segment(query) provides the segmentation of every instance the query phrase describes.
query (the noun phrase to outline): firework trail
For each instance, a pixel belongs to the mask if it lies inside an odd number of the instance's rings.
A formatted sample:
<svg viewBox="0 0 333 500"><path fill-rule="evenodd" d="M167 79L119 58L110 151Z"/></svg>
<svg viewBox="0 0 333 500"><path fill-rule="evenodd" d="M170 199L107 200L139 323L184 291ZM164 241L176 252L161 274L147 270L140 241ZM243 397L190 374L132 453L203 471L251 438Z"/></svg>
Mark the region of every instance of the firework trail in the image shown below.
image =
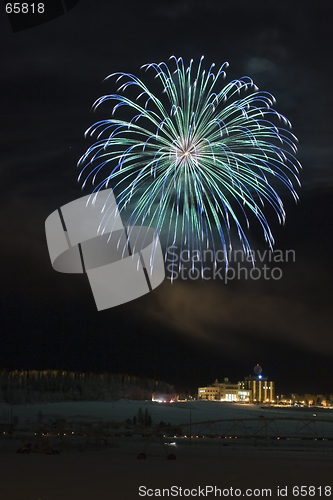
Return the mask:
<svg viewBox="0 0 333 500"><path fill-rule="evenodd" d="M86 131L86 135L96 136L97 140L80 159L78 165L82 167L79 179L84 187L88 181L94 186L93 195L110 184L115 191L120 212L130 207L129 226L152 225L158 232L167 234L167 247L180 239L181 247L190 251L212 248L214 252L221 241L225 255L231 248L231 228L236 227L244 252L252 251L244 230L250 225L247 214L252 212L261 225L265 239L272 249L274 239L263 210L264 202L272 206L280 223L284 223L286 214L281 200L275 189L276 180L285 185L297 201L298 197L294 186L299 185L298 171L301 166L295 157L297 139L290 131L291 123L273 108L275 100L271 94L259 90L248 76L222 85L228 63L224 63L216 72L212 63L208 71L203 69L203 56L195 71L192 59L186 68L182 59L172 56L173 71L164 62L144 65L145 70L154 72L155 79L161 87L160 99L136 76L125 73L116 73L109 76L119 82L118 94L104 95L93 104L94 110L108 101L113 101L112 118L97 122ZM117 208L109 205L106 210L101 226ZM115 119L125 106L124 115L130 114L130 120Z"/></svg>

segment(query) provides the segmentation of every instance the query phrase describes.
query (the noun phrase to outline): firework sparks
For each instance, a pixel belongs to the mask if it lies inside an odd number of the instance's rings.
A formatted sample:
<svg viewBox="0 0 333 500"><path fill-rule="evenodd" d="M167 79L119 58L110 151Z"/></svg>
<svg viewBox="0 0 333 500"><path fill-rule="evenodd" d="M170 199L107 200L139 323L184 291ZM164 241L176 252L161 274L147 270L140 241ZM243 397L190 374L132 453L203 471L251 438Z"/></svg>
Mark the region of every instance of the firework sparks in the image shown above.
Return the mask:
<svg viewBox="0 0 333 500"><path fill-rule="evenodd" d="M79 178L83 186L91 181L94 194L111 184L117 196L118 209L123 212L130 207L128 226L150 225L167 234L167 245L174 245L178 237L182 248L193 249L211 248L215 251L220 242L226 255L231 246L231 226L236 227L244 251L248 253L251 249L244 229L250 225L247 214L252 212L261 225L265 239L272 249L274 239L263 210L265 201L273 207L280 223L284 223L286 214L281 199L276 191L276 180L285 185L297 201L295 186L299 185L298 174L300 165L295 156L297 139L290 131L290 122L273 108L275 100L271 94L259 90L248 76L222 85L228 63L224 63L216 72L213 63L207 72L203 67L203 56L195 71L192 59L186 68L182 59L171 57L174 71L165 63L143 65L144 70L155 72L155 78L161 86L160 99L136 76L124 73L116 73L109 76L119 82L118 93L101 97L94 104L94 109L109 101L113 101L112 118L97 122L86 131L86 135L97 136L97 142L89 148L78 162L82 168ZM116 119L123 106L132 112L129 120ZM109 206L104 213L104 222L116 210L116 206ZM125 97L134 90L135 96Z"/></svg>

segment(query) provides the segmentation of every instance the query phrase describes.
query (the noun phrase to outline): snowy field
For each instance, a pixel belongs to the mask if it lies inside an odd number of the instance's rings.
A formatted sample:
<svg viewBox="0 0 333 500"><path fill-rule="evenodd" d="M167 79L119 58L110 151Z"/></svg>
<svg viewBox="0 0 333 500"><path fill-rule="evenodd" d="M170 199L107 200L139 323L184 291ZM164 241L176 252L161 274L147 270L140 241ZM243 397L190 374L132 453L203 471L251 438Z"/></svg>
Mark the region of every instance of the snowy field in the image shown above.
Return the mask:
<svg viewBox="0 0 333 500"><path fill-rule="evenodd" d="M332 471L333 467L332 456L319 453L274 452L254 450L246 454L225 448L219 455L205 456L188 453L177 457L177 461L167 460L160 453L143 460L138 460L128 444L128 450L114 448L97 450L84 453L70 452L56 455L0 453L0 500L132 500L149 497L139 496L139 486L145 486L151 489L169 489L173 486L189 489L210 486L228 490L230 495L231 488L240 488L243 498L247 489L256 489L256 498L267 498L261 491L267 488L271 490L270 498L282 498L276 494L278 489L287 487L287 498L293 498L292 487L315 487L317 494L311 498L329 498L330 496L319 495L319 488L333 487ZM159 498L163 495L157 493L149 498ZM185 495L191 498L199 497L194 491L194 495ZM219 498L209 494L208 498Z"/></svg>
<svg viewBox="0 0 333 500"><path fill-rule="evenodd" d="M169 436L166 429L165 437L147 437L135 431L135 426L119 425L119 432L113 430L113 423L120 423L137 415L139 408L150 413L154 424L158 424L162 420L173 425L190 423L194 435L198 430L196 422L211 421L222 419L240 419L257 418L256 423L272 418L298 418L303 423L305 435L313 430L306 423L306 419L318 420L317 433L324 429L320 419L331 420L325 432L333 428L333 410L275 408L216 402L184 402L168 404L161 404L148 401L119 401L110 403L92 402L76 402L10 406L0 403L0 419L2 423L14 417L18 418L17 428L35 426L40 418L47 425L58 419L65 419L68 425L76 425L82 421L96 426L101 422L110 422L110 433L106 443L94 435L66 436L52 437L53 445L59 448L60 455L40 453L17 454L16 449L22 445L23 437L18 431L11 436L7 433L0 436L0 500L129 500L143 498L160 498L164 487L164 498L171 497L171 486L177 487L177 497L198 497L198 489L212 486L221 489L225 496L236 496L230 488L238 488L239 496L245 496L245 489L257 490L251 497L264 498L282 498L277 494L278 488L287 488L287 498L295 498L291 491L294 486L312 486L316 488L314 498L326 498L324 486L330 486L333 497L333 441L324 441L295 439L279 440L253 438L249 439L225 439L209 435L214 427L202 427L202 436L187 439L183 436ZM286 420L280 428L287 434L291 432L292 420ZM150 488L153 495L139 496L139 486ZM139 452L146 452L146 460L137 460ZM176 454L176 460L166 460L170 453ZM219 498L208 491L207 498ZM271 491L270 496L261 491L267 488ZM180 488L186 488L186 494L180 495Z"/></svg>
<svg viewBox="0 0 333 500"><path fill-rule="evenodd" d="M298 417L310 418L315 414L320 418L333 420L333 409L301 408L282 408L236 403L201 401L180 402L168 404L145 401L121 400L113 402L73 402L14 405L12 409L13 415L18 417L21 425L27 420L31 422L37 421L37 416L40 411L46 421L62 417L67 420L96 421L104 420L119 422L131 419L137 414L140 407L143 411L148 410L152 417L153 424L157 424L161 421L175 425L210 420L259 417L261 415L269 417ZM0 402L0 420L8 419L11 411L10 405Z"/></svg>
<svg viewBox="0 0 333 500"><path fill-rule="evenodd" d="M24 432L31 435L38 431L61 436L77 435L92 436L103 438L120 437L126 434L130 437L142 435L145 431L144 427L132 424L134 416L137 420L138 412L148 413L152 419L153 429L147 429L148 434L163 422L163 433L172 437L173 433L179 438L190 437L201 439L233 437L255 440L281 438L323 441L322 445L333 450L333 410L320 408L304 408L272 407L264 405L253 405L237 403L197 401L170 403L160 403L148 401L121 400L113 402L73 402L21 405L0 404L0 433L0 451L6 448L8 441L4 435L10 430L10 421L14 426L14 434L12 438L17 437ZM170 430L169 425L174 426Z"/></svg>

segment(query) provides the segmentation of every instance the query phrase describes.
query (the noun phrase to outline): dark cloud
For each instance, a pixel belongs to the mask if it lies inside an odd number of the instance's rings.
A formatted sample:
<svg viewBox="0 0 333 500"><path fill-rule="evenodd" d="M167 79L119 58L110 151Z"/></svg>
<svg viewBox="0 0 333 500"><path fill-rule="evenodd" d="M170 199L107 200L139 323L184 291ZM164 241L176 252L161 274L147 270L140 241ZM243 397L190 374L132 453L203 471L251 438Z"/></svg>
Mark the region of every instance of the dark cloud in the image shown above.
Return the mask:
<svg viewBox="0 0 333 500"><path fill-rule="evenodd" d="M216 283L204 284L187 284L175 281L173 285L165 285L157 292L147 312L147 317L156 320L182 335L209 343L211 347L220 351L226 350L234 355L241 349L254 353L257 345L264 341L280 342L286 345L295 346L318 354L333 355L332 325L333 313L325 308L312 307L285 284L284 290L289 292L282 296L278 290L253 291L250 286L234 289L230 286ZM289 276L288 282L292 283L295 277Z"/></svg>

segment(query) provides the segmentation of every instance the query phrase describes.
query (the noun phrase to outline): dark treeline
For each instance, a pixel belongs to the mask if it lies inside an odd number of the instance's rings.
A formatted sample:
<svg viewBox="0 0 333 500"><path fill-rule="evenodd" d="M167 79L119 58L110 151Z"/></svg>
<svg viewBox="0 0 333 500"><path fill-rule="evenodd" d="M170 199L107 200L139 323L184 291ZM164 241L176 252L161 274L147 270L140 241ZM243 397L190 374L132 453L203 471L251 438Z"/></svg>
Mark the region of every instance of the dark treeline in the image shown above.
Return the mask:
<svg viewBox="0 0 333 500"><path fill-rule="evenodd" d="M121 374L68 372L60 370L51 370L7 371L0 371L0 401L14 404L42 402L81 401L106 401L122 399L131 399L140 400L151 399L153 392L174 393L175 389L172 385L152 379Z"/></svg>

